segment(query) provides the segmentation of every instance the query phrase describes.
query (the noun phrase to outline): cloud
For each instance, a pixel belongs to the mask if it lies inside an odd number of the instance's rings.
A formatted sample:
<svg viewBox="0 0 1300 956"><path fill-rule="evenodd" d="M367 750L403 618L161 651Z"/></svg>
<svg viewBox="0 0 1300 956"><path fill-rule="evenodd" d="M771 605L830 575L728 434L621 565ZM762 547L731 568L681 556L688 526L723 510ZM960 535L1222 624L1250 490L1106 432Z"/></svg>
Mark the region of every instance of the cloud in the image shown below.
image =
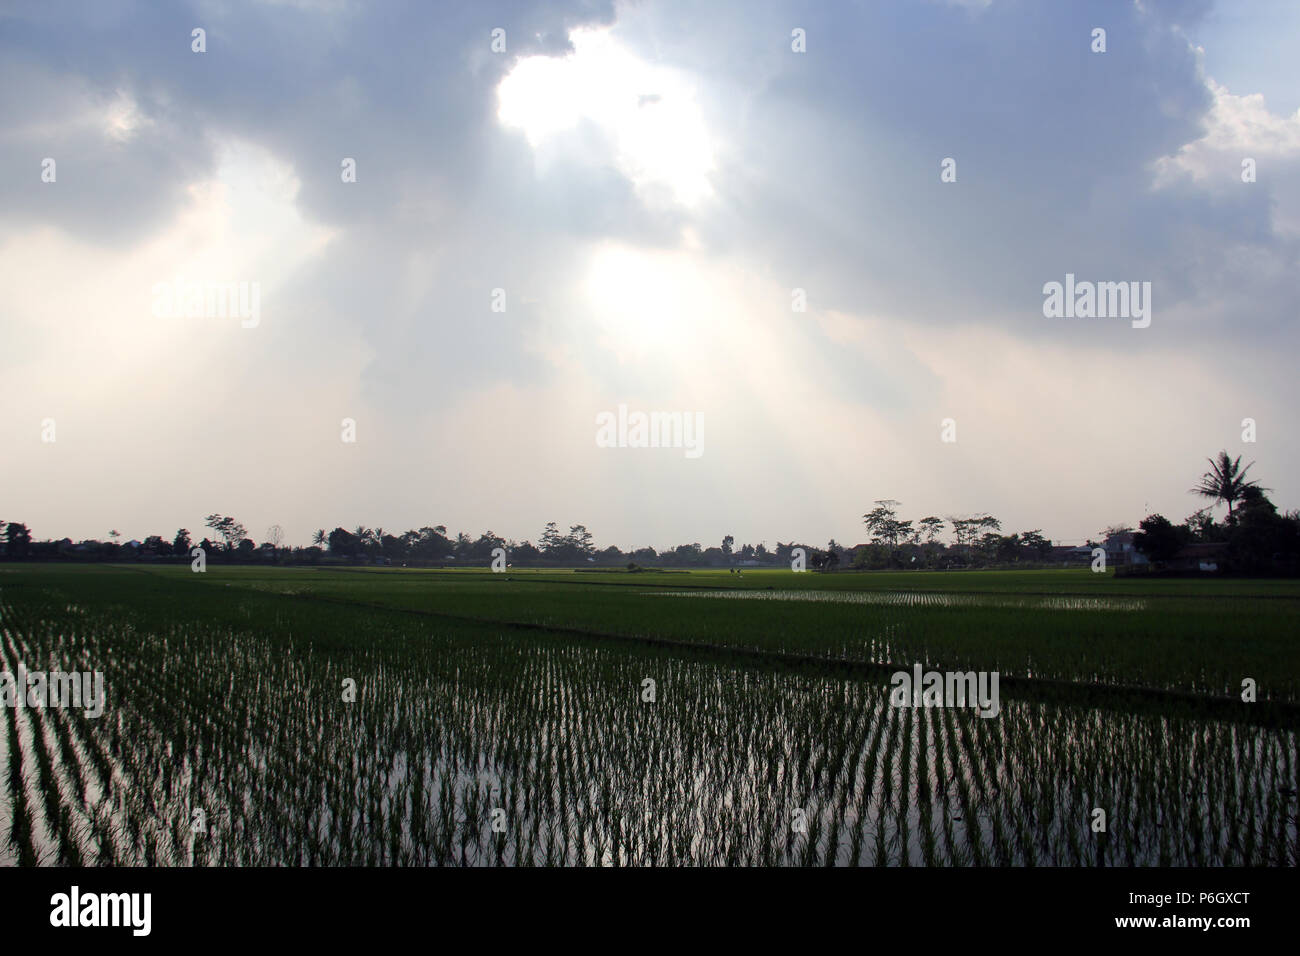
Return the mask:
<svg viewBox="0 0 1300 956"><path fill-rule="evenodd" d="M1204 119L1204 136L1183 145L1177 152L1154 161L1155 187L1169 189L1191 186L1223 202L1244 192L1256 192L1253 205L1267 207L1271 231L1279 237L1293 240L1300 237L1300 110L1288 118L1270 113L1261 94L1238 96L1210 79L1206 82L1214 97L1213 106Z"/></svg>
<svg viewBox="0 0 1300 956"><path fill-rule="evenodd" d="M1260 468L1285 504L1300 460L1282 424L1298 393L1286 356L1295 352L1299 116L1275 116L1259 98L1208 79L1187 31L1204 19L1206 4L875 4L871 5L516 3L462 5L303 3L9 7L0 36L0 277L5 282L0 433L31 465L10 479L10 498L39 533L100 534L106 522L138 537L221 508L256 528L279 521L296 541L321 524L489 526L512 537L535 536L544 520L585 521L604 543L775 537L855 539L864 504L886 494L938 514L984 509L1055 536L1089 534L1149 503L1177 514L1200 459L1232 441L1245 414L1261 421ZM152 286L181 272L194 279L261 281L264 317L257 329L158 322L147 310ZM707 452L697 462L594 447L594 414L621 404L704 414ZM1041 286L1070 272L1084 279L1153 282L1153 325L1044 319ZM35 422L58 417L58 447L41 446ZM938 442L940 418L958 419L958 447ZM1258 160L1258 182L1239 181L1245 151ZM358 421L357 445L338 441L342 417ZM40 182L40 160L58 158L58 183ZM207 29L208 53L190 52L193 26ZM1089 50L1098 22L1109 31L1106 54ZM806 30L807 53L790 49L793 28ZM956 160L957 182L940 181L943 159ZM506 53L491 51L493 29L506 30ZM96 474L92 495L68 476Z"/></svg>

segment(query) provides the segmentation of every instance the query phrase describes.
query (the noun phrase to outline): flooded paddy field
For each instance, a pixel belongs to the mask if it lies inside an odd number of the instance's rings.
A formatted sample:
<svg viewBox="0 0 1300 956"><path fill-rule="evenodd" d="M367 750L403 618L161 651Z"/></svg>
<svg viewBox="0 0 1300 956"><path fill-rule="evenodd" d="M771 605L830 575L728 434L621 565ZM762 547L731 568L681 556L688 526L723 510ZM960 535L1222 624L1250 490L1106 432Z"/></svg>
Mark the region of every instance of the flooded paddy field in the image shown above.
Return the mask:
<svg viewBox="0 0 1300 956"><path fill-rule="evenodd" d="M1266 595L1135 593L1079 577L955 588L946 600L910 599L906 576L746 575L743 587L724 573L641 575L515 574L225 569L6 567L0 577L0 673L102 674L103 702L38 706L10 699L0 715L0 863L195 865L1296 865L1297 675L1294 595L1282 585ZM890 668L998 670L1006 676L996 717L962 706L898 706ZM1241 701L1241 679L1255 681L1257 701Z"/></svg>

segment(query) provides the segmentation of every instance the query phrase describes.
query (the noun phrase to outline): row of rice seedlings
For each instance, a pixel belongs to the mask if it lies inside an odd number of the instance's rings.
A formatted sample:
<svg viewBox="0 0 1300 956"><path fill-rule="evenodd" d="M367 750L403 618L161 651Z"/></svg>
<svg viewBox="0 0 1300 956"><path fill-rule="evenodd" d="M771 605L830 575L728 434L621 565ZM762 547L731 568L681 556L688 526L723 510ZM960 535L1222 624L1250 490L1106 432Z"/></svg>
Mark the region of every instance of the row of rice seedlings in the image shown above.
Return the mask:
<svg viewBox="0 0 1300 956"><path fill-rule="evenodd" d="M0 850L0 864L11 865L18 863L30 864L35 862L34 852L24 852L24 844L28 843L25 795L22 790L22 751L11 743L17 738L12 710L6 715L0 735L0 769L4 782L0 795L0 830L5 838ZM6 618L12 618L13 612L0 595L0 631L4 630ZM7 668L2 648L0 648L0 668Z"/></svg>
<svg viewBox="0 0 1300 956"><path fill-rule="evenodd" d="M96 860L99 855L97 843L93 836L93 825L87 810L91 785L82 766L82 759L71 737L65 710L56 708L25 708L24 713L29 717L35 745L40 786L43 793L47 820L55 821L58 862L64 865L79 865ZM44 666L47 671L64 667L57 658L48 657L21 636L9 634L8 651L32 667ZM39 625L34 625L29 634L39 633Z"/></svg>
<svg viewBox="0 0 1300 956"><path fill-rule="evenodd" d="M186 635L112 631L124 712L89 728L121 762L129 817L165 816L185 822L173 808L196 800L214 810L215 837L187 860L162 847L185 839L182 831L163 841L138 819L128 846L137 859L156 853L175 862L503 863L792 862L934 862L935 826L927 811L931 757L943 806L958 803L966 844L962 849L950 813L941 813L947 859L1001 862L1024 853L1026 825L1069 837L1067 860L1095 862L1084 849L1083 787L1108 800L1132 785L1115 760L1153 752L1149 721L1082 710L1009 706L999 720L970 725L970 712L912 715L887 708L880 686L790 674L762 674L575 646L534 647L503 641L464 646L429 640L418 648L395 639L393 656L359 649L337 661L308 647L273 654L267 641L202 627ZM1239 798L1257 806L1271 844L1284 838L1278 801L1258 785ZM1037 791L1064 808L1055 816L1025 809L1026 783L1010 781L1035 766L1048 782ZM660 673L663 694L656 705L641 705L634 690L648 666ZM355 674L364 691L355 705L338 704L338 675ZM224 685L241 688L225 710L212 708L210 692ZM1235 756L1249 767L1280 758L1248 747ZM805 810L807 833L792 832L788 810ZM1178 769L1149 760L1144 779L1160 774L1178 776ZM506 834L491 829L492 809L505 809ZM1196 857L1189 844L1164 848L1173 858ZM1047 741L1051 763L1033 756Z"/></svg>
<svg viewBox="0 0 1300 956"><path fill-rule="evenodd" d="M22 749L17 743L18 734L14 709L5 708L5 724L8 755L6 786L11 808L8 837L9 843L16 851L17 862L21 865L36 865L38 861L36 849L32 839L32 822L29 814L24 775Z"/></svg>
<svg viewBox="0 0 1300 956"><path fill-rule="evenodd" d="M980 838L980 824L976 817L969 776L969 761L964 732L961 721L965 713L944 708L943 714L949 763L953 768L951 780L956 792L958 814L951 818L956 822L960 822L963 841L954 862L984 865L985 861Z"/></svg>
<svg viewBox="0 0 1300 956"><path fill-rule="evenodd" d="M50 814L50 802L42 785L42 764L37 755L40 744L31 725L31 708L6 708L11 757L10 764L10 785L16 807L21 807L21 812L15 812L15 838L22 863L53 863L58 859L57 804L54 813ZM14 651L14 637L22 625L14 626L12 620L6 620L4 628L0 633L0 651L4 656L3 669L13 671L15 662L22 660Z"/></svg>

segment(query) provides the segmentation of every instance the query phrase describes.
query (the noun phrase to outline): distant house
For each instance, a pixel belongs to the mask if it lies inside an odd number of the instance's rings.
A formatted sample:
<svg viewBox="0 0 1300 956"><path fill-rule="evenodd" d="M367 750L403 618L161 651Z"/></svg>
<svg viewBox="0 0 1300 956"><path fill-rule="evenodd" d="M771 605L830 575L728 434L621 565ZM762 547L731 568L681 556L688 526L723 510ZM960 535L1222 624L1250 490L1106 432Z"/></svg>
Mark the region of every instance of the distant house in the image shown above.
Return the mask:
<svg viewBox="0 0 1300 956"><path fill-rule="evenodd" d="M1134 532L1130 531L1108 537L1103 545L1106 553L1106 560L1108 565L1139 565L1148 563L1148 559L1135 548L1134 541L1135 537Z"/></svg>
<svg viewBox="0 0 1300 956"><path fill-rule="evenodd" d="M1177 552L1167 565L1172 570L1213 572L1218 570L1226 554L1227 547L1226 543L1196 543L1186 545Z"/></svg>
<svg viewBox="0 0 1300 956"><path fill-rule="evenodd" d="M1084 545L1075 546L1057 545L1052 547L1047 556L1047 560L1054 563L1069 564L1089 564L1092 559L1092 549Z"/></svg>

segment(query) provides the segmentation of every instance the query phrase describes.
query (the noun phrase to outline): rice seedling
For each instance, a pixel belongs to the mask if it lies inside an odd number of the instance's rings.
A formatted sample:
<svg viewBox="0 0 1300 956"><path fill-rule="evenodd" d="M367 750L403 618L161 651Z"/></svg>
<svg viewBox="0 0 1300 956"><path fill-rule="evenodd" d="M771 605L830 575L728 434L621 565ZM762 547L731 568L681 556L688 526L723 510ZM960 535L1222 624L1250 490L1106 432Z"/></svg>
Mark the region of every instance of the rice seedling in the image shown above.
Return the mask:
<svg viewBox="0 0 1300 956"><path fill-rule="evenodd" d="M25 665L104 671L109 705L98 719L81 709L5 707L0 720L0 838L12 862L150 865L1154 865L1295 865L1296 721L1283 709L1256 720L1246 708L1205 711L1192 693L1223 690L1201 662L1195 676L1161 662L1124 678L1154 696L1114 692L1097 648L1048 636L1015 666L1071 679L1094 695L1004 692L998 716L985 720L968 708L920 709L890 707L888 673L842 664L913 653L930 667L1003 659L1017 644L994 638L952 659L941 615L975 614L958 629L965 637L1015 616L1091 621L1131 620L1161 635L1150 610L1064 610L1055 606L760 600L715 602L728 608L779 608L750 638L705 633L673 608L712 603L658 601L610 584L583 613L570 594L533 596L539 608L589 626L515 627L504 612L525 602L469 575L440 587L441 610L430 614L407 584L421 575L323 578L332 600L316 600L300 575L289 594L270 577L202 580L106 569L21 571L0 595L0 670ZM1098 805L1108 811L1107 833L1093 834L1088 815ZM497 619L474 620L479 601L495 594ZM652 674L659 692L652 703L641 699L642 681ZM612 629L604 615L621 601L627 618ZM1286 699L1295 671L1270 675Z"/></svg>

